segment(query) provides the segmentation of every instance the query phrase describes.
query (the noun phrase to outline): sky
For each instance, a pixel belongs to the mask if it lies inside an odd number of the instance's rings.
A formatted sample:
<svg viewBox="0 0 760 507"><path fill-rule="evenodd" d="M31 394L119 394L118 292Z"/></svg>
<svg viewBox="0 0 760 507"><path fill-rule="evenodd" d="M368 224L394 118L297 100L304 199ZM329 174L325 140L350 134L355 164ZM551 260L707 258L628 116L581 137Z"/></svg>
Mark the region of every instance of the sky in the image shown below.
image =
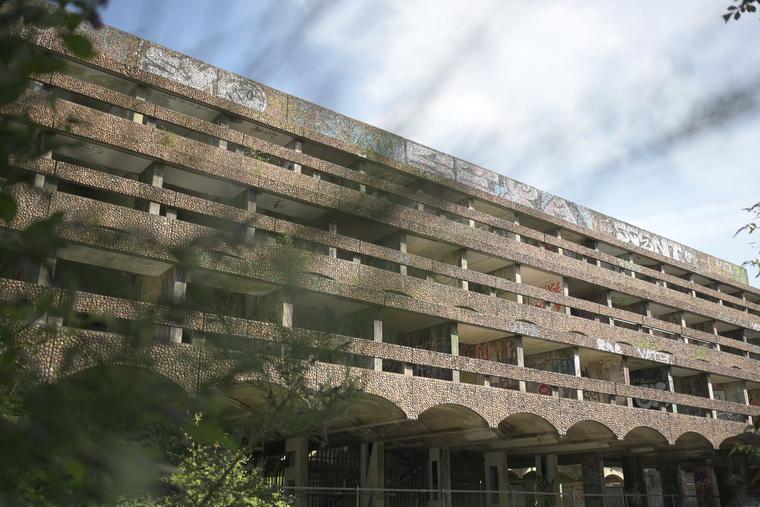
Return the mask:
<svg viewBox="0 0 760 507"><path fill-rule="evenodd" d="M737 264L759 255L747 235L734 236L735 231L752 218L744 209L760 200L760 22L757 15L724 25L721 15L731 0L640 0L635 2L494 0L111 0L103 15L105 23L506 175ZM760 280L750 271L750 283L760 288Z"/></svg>

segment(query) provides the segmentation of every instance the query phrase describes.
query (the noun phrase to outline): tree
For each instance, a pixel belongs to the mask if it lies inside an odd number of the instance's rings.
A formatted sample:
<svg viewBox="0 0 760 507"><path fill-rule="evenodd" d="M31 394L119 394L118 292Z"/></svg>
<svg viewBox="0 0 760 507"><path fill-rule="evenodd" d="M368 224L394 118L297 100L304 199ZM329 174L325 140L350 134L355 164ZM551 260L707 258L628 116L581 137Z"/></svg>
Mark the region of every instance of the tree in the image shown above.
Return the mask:
<svg viewBox="0 0 760 507"><path fill-rule="evenodd" d="M156 353L157 317L148 311L126 322L107 314L81 315L75 308L80 287L108 283L83 273L62 281L56 290L3 294L0 300L0 449L0 502L4 505L111 505L126 497L154 496L168 505L243 505L276 498L251 463L254 448L264 441L285 434L317 432L350 401L357 383L348 374L329 383L315 382L311 371L318 360L344 361L342 344L326 335L300 333L284 329L267 337L240 337L234 349L211 343L172 348L171 360L189 370L200 363L218 366L189 394L153 372L162 368ZM16 192L29 181L24 166L54 148L42 130L21 113L0 118L0 218L4 236L0 256L0 276L7 279L43 277L53 269L48 260L66 244L60 231L76 225L68 215L58 214L21 228L13 226L19 218ZM30 0L1 0L0 5L0 106L13 104L34 85L33 76L61 69L61 61L22 39L38 30L52 31L76 57L91 58L95 50L80 25L100 26L98 10L106 0L60 0L54 6ZM172 249L177 269L191 275L199 270L200 260L225 263L222 252L250 248L244 237L223 230ZM250 414L231 423L223 403L225 387L243 377L260 392L262 403ZM269 261L284 290L296 291L299 264L309 260L284 236L276 256ZM168 300L160 301L170 318L181 322L193 303ZM55 376L49 374L42 359L54 352L61 360ZM220 332L229 329L222 301L215 301ZM131 232L130 241L153 241L148 232L137 228ZM108 327L109 333L85 332L95 324ZM191 418L194 413L205 413L201 421ZM165 470L178 467L165 479ZM162 494L170 484L170 495Z"/></svg>
<svg viewBox="0 0 760 507"><path fill-rule="evenodd" d="M737 5L731 5L727 7L726 13L722 17L727 24L731 20L739 20L743 14L757 12L758 5L760 5L760 0L733 0L736 2L741 2Z"/></svg>

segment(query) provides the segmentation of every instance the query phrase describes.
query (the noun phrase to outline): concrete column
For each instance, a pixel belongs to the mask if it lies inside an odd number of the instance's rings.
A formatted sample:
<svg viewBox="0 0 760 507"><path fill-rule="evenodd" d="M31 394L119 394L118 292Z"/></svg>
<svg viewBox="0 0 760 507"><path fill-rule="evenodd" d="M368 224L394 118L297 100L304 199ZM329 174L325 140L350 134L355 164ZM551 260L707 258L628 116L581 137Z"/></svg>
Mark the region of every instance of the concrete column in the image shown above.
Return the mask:
<svg viewBox="0 0 760 507"><path fill-rule="evenodd" d="M745 405L749 406L750 404L747 387L747 383L746 381L742 381L742 391L744 402ZM751 425L753 424L753 416L748 415L747 418L748 418L747 422Z"/></svg>
<svg viewBox="0 0 760 507"><path fill-rule="evenodd" d="M473 210L475 209L474 204L474 199L470 198L469 198L465 200L464 204L468 209L469 210ZM472 219L468 218L467 220L467 224L471 227L475 227L475 221Z"/></svg>
<svg viewBox="0 0 760 507"><path fill-rule="evenodd" d="M675 393L674 386L674 382L672 373L672 369L669 365L666 368L667 373L668 387L669 392ZM673 413L678 413L677 406L674 402L671 405ZM661 403L660 406L662 411L667 411L666 403Z"/></svg>
<svg viewBox="0 0 760 507"><path fill-rule="evenodd" d="M403 254L407 254L407 235L405 231L400 231L396 234L398 234L398 250ZM407 273L407 266L400 263L399 268L399 272L404 275L408 274Z"/></svg>
<svg viewBox="0 0 760 507"><path fill-rule="evenodd" d="M145 92L146 92L145 88L141 86L136 86L132 93L134 97L140 100L145 100ZM132 112L132 121L139 124L143 124L145 119L143 114L138 112Z"/></svg>
<svg viewBox="0 0 760 507"><path fill-rule="evenodd" d="M295 437L286 439L286 448L287 466L284 472L284 486L292 488L305 488L308 484L308 439L305 437ZM295 505L298 507L304 507L306 504L306 497L303 490L295 489L295 495L296 501Z"/></svg>
<svg viewBox="0 0 760 507"><path fill-rule="evenodd" d="M303 153L303 144L302 140L295 139L286 145L286 146L294 151L298 153ZM291 162L286 162L285 165L286 168L293 171L297 173L302 173L302 165L297 163Z"/></svg>
<svg viewBox="0 0 760 507"><path fill-rule="evenodd" d="M148 184L154 187L163 188L164 170L163 166L156 163L152 163L140 176L140 181ZM146 202L148 203L141 206L141 210L156 215L160 215L161 209L161 204L156 202Z"/></svg>
<svg viewBox="0 0 760 507"><path fill-rule="evenodd" d="M229 128L229 118L225 115L219 115L215 121L216 124L221 126L225 128ZM226 150L228 147L228 142L225 140L220 138L216 140L217 142L217 146L221 148Z"/></svg>
<svg viewBox="0 0 760 507"><path fill-rule="evenodd" d="M337 222L331 220L328 225L328 232L331 234L337 234ZM337 248L331 245L328 249L328 256L332 258L337 258Z"/></svg>
<svg viewBox="0 0 760 507"><path fill-rule="evenodd" d="M357 171L362 175L366 174L367 161L362 161L358 163ZM359 186L359 190L362 194L367 192L366 185L360 182Z"/></svg>
<svg viewBox="0 0 760 507"><path fill-rule="evenodd" d="M562 239L562 233L561 229L557 229L554 233L553 235L555 235L558 239ZM557 247L557 253L560 255L564 255L563 248L559 247Z"/></svg>
<svg viewBox="0 0 760 507"><path fill-rule="evenodd" d="M628 363L628 357L624 355L622 359L623 361L623 369L624 381L625 385L631 385L630 378L630 371ZM626 397L626 405L629 407L633 407L633 399L630 397Z"/></svg>
<svg viewBox="0 0 760 507"><path fill-rule="evenodd" d="M486 491L495 492L486 494L485 505L488 507L507 507L509 504L509 485L507 455L506 451L493 451L484 453L484 458L486 485Z"/></svg>
<svg viewBox="0 0 760 507"><path fill-rule="evenodd" d="M169 296L173 305L177 306L185 303L187 286L187 273L180 269L174 268L167 279L168 285ZM168 338L170 343L183 343L183 328L170 325Z"/></svg>
<svg viewBox="0 0 760 507"><path fill-rule="evenodd" d="M537 480L536 488L538 492L551 493L559 493L558 470L558 455L535 455L536 476ZM545 505L555 505L550 502L546 502Z"/></svg>
<svg viewBox="0 0 760 507"><path fill-rule="evenodd" d="M283 298L282 304L281 315L281 325L286 328L293 328L293 322L294 308L292 303L289 298Z"/></svg>
<svg viewBox="0 0 760 507"><path fill-rule="evenodd" d="M576 377L581 377L580 351L580 347L574 347L573 351L574 359L574 373ZM583 389L576 389L576 396L578 400L583 400Z"/></svg>
<svg viewBox="0 0 760 507"><path fill-rule="evenodd" d="M49 257L39 263L32 263L29 259L23 258L20 263L19 270L23 280L36 284L43 287L51 287L54 278L57 261L56 257ZM37 317L35 324L45 324L61 326L63 321L62 317L52 316L45 312Z"/></svg>
<svg viewBox="0 0 760 507"><path fill-rule="evenodd" d="M686 277L686 280L692 283L694 283L694 274L692 273L688 273ZM691 297L696 297L696 291L690 287L689 292L689 293Z"/></svg>
<svg viewBox="0 0 760 507"><path fill-rule="evenodd" d="M450 450L446 448L431 448L429 451L429 457L428 470L430 489L436 491L430 494L431 498L428 507L450 507L452 504L451 498L450 467Z"/></svg>
<svg viewBox="0 0 760 507"><path fill-rule="evenodd" d="M238 198L240 207L245 210L250 214L255 215L257 211L257 197L258 193L256 189L250 188L246 188ZM243 224L242 239L245 244L250 245L254 243L255 239L255 227L253 224L253 216L251 216L245 224Z"/></svg>
<svg viewBox="0 0 760 507"><path fill-rule="evenodd" d="M593 249L594 251L599 252L598 243L598 241L594 240L590 240L589 243L589 248ZM587 257L588 262L593 265L599 266L601 265L601 261L599 259L593 258L588 259Z"/></svg>
<svg viewBox="0 0 760 507"><path fill-rule="evenodd" d="M569 297L569 286L568 281L566 277L562 277L562 293L565 297ZM564 307L564 311L566 315L571 315L571 309L569 306L565 305Z"/></svg>
<svg viewBox="0 0 760 507"><path fill-rule="evenodd" d="M457 262L458 266L462 269L468 269L467 249L459 250ZM459 288L465 290L469 290L469 282L466 280L458 280L459 284Z"/></svg>
<svg viewBox="0 0 760 507"><path fill-rule="evenodd" d="M370 442L361 445L361 487L372 490L376 490L384 488L384 442ZM382 491L373 491L361 495L361 505L364 507L384 507L384 495Z"/></svg>
<svg viewBox="0 0 760 507"><path fill-rule="evenodd" d="M458 323L455 322L450 325L449 329L450 349L452 356L459 356L459 342ZM460 382L460 371L452 369L452 382Z"/></svg>
<svg viewBox="0 0 760 507"><path fill-rule="evenodd" d="M522 283L521 278L521 265L517 264L513 264L509 273L508 279L516 283ZM523 296L517 293L516 298L516 302L519 304L523 304Z"/></svg>
<svg viewBox="0 0 760 507"><path fill-rule="evenodd" d="M661 273L666 273L664 265L661 264L656 266L652 268ZM665 288L668 286L666 281L662 280L658 280L657 279L656 284L661 286Z"/></svg>
<svg viewBox="0 0 760 507"><path fill-rule="evenodd" d="M373 341L379 343L383 343L383 323L381 310L377 309L372 311L372 331ZM383 371L383 358L374 358L373 365L373 371Z"/></svg>
<svg viewBox="0 0 760 507"><path fill-rule="evenodd" d="M644 304L644 308L645 314L648 318L652 319L651 305L650 301L645 301ZM650 327L648 327L648 334L652 335L653 333L654 335L654 330Z"/></svg>
<svg viewBox="0 0 760 507"><path fill-rule="evenodd" d="M600 495L598 496L587 496L584 503L585 507L604 507L604 500L602 496L604 492L604 474L603 461L601 457L591 456L583 458L582 463L583 490L585 495Z"/></svg>
<svg viewBox="0 0 760 507"><path fill-rule="evenodd" d="M680 501L679 497L683 495L683 487L680 466L675 463L661 463L658 468L660 473L663 496L663 507L681 507Z"/></svg>
<svg viewBox="0 0 760 507"><path fill-rule="evenodd" d="M515 213L513 223L518 226L520 225L520 221L518 216ZM515 241L520 242L521 242L521 238L520 234L516 233L515 232L514 237Z"/></svg>
<svg viewBox="0 0 760 507"><path fill-rule="evenodd" d="M708 395L710 400L714 400L713 384L712 383L710 374L704 374L707 386ZM710 418L717 419L717 410L710 410Z"/></svg>
<svg viewBox="0 0 760 507"><path fill-rule="evenodd" d="M403 372L404 376L413 376L413 365L408 363L404 363L403 366Z"/></svg>
<svg viewBox="0 0 760 507"><path fill-rule="evenodd" d="M524 349L522 336L514 337L515 342L517 365L523 367L525 366ZM523 380L519 380L519 390L522 392L526 392L526 382Z"/></svg>
<svg viewBox="0 0 760 507"><path fill-rule="evenodd" d="M623 456L624 491L628 507L647 507L646 485L643 468L638 458L631 456Z"/></svg>

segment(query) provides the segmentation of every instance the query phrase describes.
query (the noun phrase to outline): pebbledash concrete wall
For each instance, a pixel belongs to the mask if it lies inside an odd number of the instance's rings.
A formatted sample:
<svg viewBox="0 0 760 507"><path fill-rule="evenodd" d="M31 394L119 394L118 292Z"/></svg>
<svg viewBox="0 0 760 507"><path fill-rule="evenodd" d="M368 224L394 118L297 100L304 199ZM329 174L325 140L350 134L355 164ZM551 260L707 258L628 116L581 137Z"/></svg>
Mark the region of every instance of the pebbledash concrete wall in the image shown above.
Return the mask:
<svg viewBox="0 0 760 507"><path fill-rule="evenodd" d="M454 182L508 201L519 208L531 210L563 221L574 226L600 234L600 239L608 239L671 259L700 274L746 284L749 278L744 268L635 226L476 165L271 88L246 78L110 27L90 32L100 49L128 69L154 74L238 105L243 116L250 116L251 110L272 126L302 131L306 136L316 140L321 139L346 151L395 167L399 164L415 168L421 176L449 184Z"/></svg>

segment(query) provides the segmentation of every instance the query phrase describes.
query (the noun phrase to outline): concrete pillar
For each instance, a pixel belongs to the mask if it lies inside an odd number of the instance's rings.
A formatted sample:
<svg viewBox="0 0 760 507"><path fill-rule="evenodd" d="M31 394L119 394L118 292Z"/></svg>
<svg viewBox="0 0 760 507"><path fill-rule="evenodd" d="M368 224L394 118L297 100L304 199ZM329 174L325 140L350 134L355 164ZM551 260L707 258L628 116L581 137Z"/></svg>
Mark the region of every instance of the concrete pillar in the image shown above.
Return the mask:
<svg viewBox="0 0 760 507"><path fill-rule="evenodd" d="M373 341L379 343L383 343L383 323L381 310L377 309L372 311L372 333ZM373 363L373 371L383 371L383 358L374 358Z"/></svg>
<svg viewBox="0 0 760 507"><path fill-rule="evenodd" d="M295 437L286 439L286 450L287 466L284 473L284 486L291 488L295 488L296 507L304 507L306 503L305 491L297 488L304 488L308 486L308 437Z"/></svg>
<svg viewBox="0 0 760 507"><path fill-rule="evenodd" d="M145 100L145 95L146 89L142 86L136 86L132 93L134 97L140 100ZM143 124L145 119L143 114L138 112L132 112L132 121L139 124Z"/></svg>
<svg viewBox="0 0 760 507"><path fill-rule="evenodd" d="M622 359L623 363L623 369L624 381L625 385L631 385L630 378L630 371L628 363L628 357L624 355ZM629 407L633 407L633 398L629 397L626 397L626 405Z"/></svg>
<svg viewBox="0 0 760 507"><path fill-rule="evenodd" d="M44 287L51 287L54 278L57 261L56 257L49 257L39 263L34 263L26 258L22 258L19 267L21 278L25 281ZM46 312L37 316L35 323L61 326L63 322L62 317L52 316Z"/></svg>
<svg viewBox="0 0 760 507"><path fill-rule="evenodd" d="M624 492L626 496L627 507L648 507L647 503L646 485L643 468L638 458L631 456L623 456Z"/></svg>
<svg viewBox="0 0 760 507"><path fill-rule="evenodd" d="M467 207L468 210L473 210L475 209L474 204L474 199L470 198L467 198L463 204ZM468 218L467 223L469 227L475 227L475 221L472 219Z"/></svg>
<svg viewBox="0 0 760 507"><path fill-rule="evenodd" d="M239 206L250 214L252 215L244 225L243 223L242 239L245 245L249 245L253 244L255 239L255 227L253 223L253 215L255 215L257 211L257 197L258 193L256 189L248 188L242 192L238 198Z"/></svg>
<svg viewBox="0 0 760 507"><path fill-rule="evenodd" d="M744 403L745 405L749 406L750 404L747 387L747 383L746 381L742 381L742 391ZM752 416L747 415L747 420L748 424L752 425L753 423L753 416Z"/></svg>
<svg viewBox="0 0 760 507"><path fill-rule="evenodd" d="M361 444L361 487L371 490L379 490L384 488L384 442L372 442ZM384 493L381 491L371 491L361 495L361 506L366 507L382 507L385 505L384 500Z"/></svg>
<svg viewBox="0 0 760 507"><path fill-rule="evenodd" d="M661 273L666 273L664 265L660 264L652 268ZM666 288L668 287L667 282L663 280L658 280L657 279L656 284Z"/></svg>
<svg viewBox="0 0 760 507"><path fill-rule="evenodd" d="M558 470L558 455L535 455L536 476L537 480L536 489L538 492L549 493L559 493ZM546 502L545 505L555 505L550 502Z"/></svg>
<svg viewBox="0 0 760 507"><path fill-rule="evenodd" d="M574 347L573 351L574 359L574 373L576 377L581 377L580 351L580 347ZM578 400L583 400L583 389L576 389L576 396Z"/></svg>
<svg viewBox="0 0 760 507"><path fill-rule="evenodd" d="M586 496L584 503L585 507L604 507L604 500L602 496L604 492L604 471L602 458L595 456L588 456L583 458L582 465L583 490L585 495L592 495Z"/></svg>
<svg viewBox="0 0 760 507"><path fill-rule="evenodd" d="M486 495L485 504L488 507L507 507L509 504L509 485L507 455L506 451L493 451L484 453L484 460L486 484L486 490L490 492Z"/></svg>
<svg viewBox="0 0 760 507"><path fill-rule="evenodd" d="M303 153L303 144L302 140L296 139L287 144L287 147L298 153ZM297 173L302 173L302 165L297 163L291 162L286 162L285 165L286 168L293 171Z"/></svg>
<svg viewBox="0 0 760 507"><path fill-rule="evenodd" d="M569 297L569 286L568 281L566 277L562 277L562 293L565 297ZM564 309L564 313L567 315L571 315L571 308L565 304Z"/></svg>
<svg viewBox="0 0 760 507"><path fill-rule="evenodd" d="M553 234L555 236L559 239L562 239L562 233L561 229L556 229ZM564 255L564 252L562 247L557 247L557 253L560 255Z"/></svg>
<svg viewBox="0 0 760 507"><path fill-rule="evenodd" d="M704 376L706 381L708 394L710 400L714 400L713 384L712 383L710 374L705 374ZM717 410L710 410L710 418L717 419Z"/></svg>
<svg viewBox="0 0 760 507"><path fill-rule="evenodd" d="M458 251L458 256L457 263L459 267L466 270L468 268L467 249L463 249ZM469 290L469 282L466 280L458 280L459 288L465 290Z"/></svg>
<svg viewBox="0 0 760 507"><path fill-rule="evenodd" d="M367 161L360 161L357 167L357 171L362 175L366 174ZM359 190L362 194L367 192L366 185L360 182L359 186Z"/></svg>
<svg viewBox="0 0 760 507"><path fill-rule="evenodd" d="M513 264L508 272L508 279L516 283L522 283L521 278L521 265L517 264ZM523 296L517 293L516 298L516 302L519 304L523 304Z"/></svg>
<svg viewBox="0 0 760 507"><path fill-rule="evenodd" d="M450 348L450 352L452 356L459 356L459 342L458 323L455 322L450 324L449 331ZM452 382L460 382L460 372L457 370L452 370Z"/></svg>
<svg viewBox="0 0 760 507"><path fill-rule="evenodd" d="M328 232L331 234L337 234L337 222L331 220L328 225ZM328 256L332 258L337 258L337 248L333 246L328 246Z"/></svg>
<svg viewBox="0 0 760 507"><path fill-rule="evenodd" d="M514 214L514 218L513 223L518 226L520 225L520 221L518 216L516 215L518 214ZM520 242L521 242L521 238L520 234L516 233L515 232L514 237L515 241Z"/></svg>
<svg viewBox="0 0 760 507"><path fill-rule="evenodd" d="M674 463L661 463L658 467L660 474L663 496L663 507L681 507L681 503L679 497L683 496L683 489L681 473L679 464Z"/></svg>
<svg viewBox="0 0 760 507"><path fill-rule="evenodd" d="M225 115L219 115L214 123L221 126L225 128L229 128L229 118ZM223 139L217 139L217 146L221 148L226 150L228 147L228 142Z"/></svg>
<svg viewBox="0 0 760 507"><path fill-rule="evenodd" d="M140 176L140 181L148 184L154 187L163 188L164 170L162 165L153 162ZM161 204L156 202L146 202L148 203L141 206L141 210L156 215L160 215L161 209Z"/></svg>
<svg viewBox="0 0 760 507"><path fill-rule="evenodd" d="M674 387L674 383L671 366L667 366L666 368L668 385L668 389L670 393L675 393ZM678 413L677 405L674 403L671 404L673 414L674 413ZM661 411L667 411L667 407L665 403L660 403Z"/></svg>
<svg viewBox="0 0 760 507"><path fill-rule="evenodd" d="M648 318L652 318L651 305L650 301L645 301L644 304L644 308L645 314ZM654 330L650 327L648 327L648 334L652 335L653 333L654 335Z"/></svg>
<svg viewBox="0 0 760 507"><path fill-rule="evenodd" d="M451 498L450 467L450 450L446 448L431 448L429 451L429 457L428 470L430 489L435 491L430 494L428 507L451 507L452 503Z"/></svg>
<svg viewBox="0 0 760 507"><path fill-rule="evenodd" d="M173 305L178 306L185 303L187 286L187 273L180 269L174 268L168 273L167 284L168 295ZM172 343L183 343L183 327L169 326L169 331L168 341Z"/></svg>
<svg viewBox="0 0 760 507"><path fill-rule="evenodd" d="M523 340L522 336L514 336L515 344L517 365L521 367L525 367L524 349L523 344ZM523 380L519 380L519 390L522 392L526 392L526 382Z"/></svg>
<svg viewBox="0 0 760 507"><path fill-rule="evenodd" d="M398 246L398 250L403 254L407 254L407 235L405 231L400 231L396 234L398 235L398 240L397 244ZM407 266L403 264L399 264L399 272L404 275L408 274L407 273Z"/></svg>

